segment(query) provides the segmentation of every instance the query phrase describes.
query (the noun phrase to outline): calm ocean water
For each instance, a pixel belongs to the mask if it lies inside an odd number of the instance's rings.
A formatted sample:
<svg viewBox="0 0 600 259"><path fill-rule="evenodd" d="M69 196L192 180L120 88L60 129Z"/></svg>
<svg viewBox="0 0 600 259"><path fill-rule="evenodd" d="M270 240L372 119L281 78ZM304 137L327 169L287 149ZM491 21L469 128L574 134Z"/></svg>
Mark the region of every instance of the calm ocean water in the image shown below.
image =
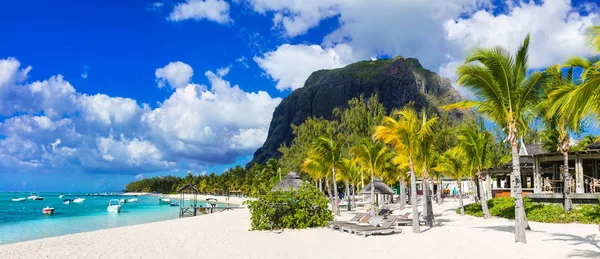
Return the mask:
<svg viewBox="0 0 600 259"><path fill-rule="evenodd" d="M63 198L59 198L59 193L37 193L45 199L38 201L30 200L19 202L12 202L12 197L28 197L30 193L0 193L0 244L4 244L55 236L123 226L139 224L178 218L179 207L171 207L167 205L158 205L158 198L149 196L138 196L138 203L124 203L119 214L108 213L107 208L109 199L134 198L130 196L85 196L85 194L65 193ZM62 203L63 199L73 199L77 197L81 197L86 199L83 203L66 205ZM43 215L41 210L47 206L55 208L55 215Z"/></svg>

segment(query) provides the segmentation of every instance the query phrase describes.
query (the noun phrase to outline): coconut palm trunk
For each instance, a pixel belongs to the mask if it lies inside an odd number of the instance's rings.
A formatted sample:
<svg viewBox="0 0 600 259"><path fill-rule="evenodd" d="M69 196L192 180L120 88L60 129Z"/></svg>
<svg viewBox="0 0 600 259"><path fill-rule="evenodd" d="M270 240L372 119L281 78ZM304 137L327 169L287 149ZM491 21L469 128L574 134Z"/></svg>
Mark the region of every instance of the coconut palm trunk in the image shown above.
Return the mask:
<svg viewBox="0 0 600 259"><path fill-rule="evenodd" d="M340 212L338 208L338 194L336 176L335 170L335 166L332 166L332 170L334 194L335 195L333 200L335 208L335 211L336 215L340 215Z"/></svg>
<svg viewBox="0 0 600 259"><path fill-rule="evenodd" d="M425 180L426 184L425 185L424 191L426 191L423 196L425 197L425 202L427 210L425 214L425 211L424 213L426 217L426 225L429 227L434 227L433 222L434 218L432 206L432 199L430 190L430 186L428 177L426 177Z"/></svg>
<svg viewBox="0 0 600 259"><path fill-rule="evenodd" d="M567 141L563 141L563 143L561 143L561 152L563 155L563 176L564 184L563 193L564 197L563 206L565 211L571 211L572 207L572 201L570 197L570 177L568 165L568 139Z"/></svg>
<svg viewBox="0 0 600 259"><path fill-rule="evenodd" d="M400 182L399 180L400 192L400 210L404 209L406 205L406 196L404 182L402 179Z"/></svg>
<svg viewBox="0 0 600 259"><path fill-rule="evenodd" d="M457 179L458 187L459 203L461 215L465 216L464 210L464 206L462 198L463 196L462 187L462 183L460 177Z"/></svg>
<svg viewBox="0 0 600 259"><path fill-rule="evenodd" d="M414 170L414 166L413 162L412 157L409 157L410 172L411 180L411 196L412 218L412 232L415 233L420 233L419 217L418 213L417 202L416 182Z"/></svg>
<svg viewBox="0 0 600 259"><path fill-rule="evenodd" d="M487 203L486 195L482 187L482 178L480 170L479 172L478 170L477 175L479 188L479 192L482 197L480 198L482 208L484 215L484 219L492 218L488 208Z"/></svg>
<svg viewBox="0 0 600 259"><path fill-rule="evenodd" d="M325 177L325 183L329 199L332 204L332 209L333 213L334 213L338 212L336 210L335 202L332 196L332 194L329 182L329 177Z"/></svg>
<svg viewBox="0 0 600 259"><path fill-rule="evenodd" d="M348 180L345 181L346 190L345 197L346 195L347 203L347 210L350 211L351 211L351 199L350 186Z"/></svg>
<svg viewBox="0 0 600 259"><path fill-rule="evenodd" d="M319 178L318 181L318 187L321 193L322 191L323 193L322 182L322 178Z"/></svg>
<svg viewBox="0 0 600 259"><path fill-rule="evenodd" d="M374 201L375 197L374 188L375 190L374 183L374 171L371 167L370 171L371 177L371 182L370 199L370 204L371 206L370 211L371 215L375 215L375 206Z"/></svg>
<svg viewBox="0 0 600 259"><path fill-rule="evenodd" d="M512 172L514 176L514 183L512 183L514 191L515 209L515 242L527 243L526 238L526 229L528 226L526 219L522 194L521 180L520 167L520 159L518 145L517 131L515 123L511 120L509 127L509 131L508 138L510 142L512 151Z"/></svg>
<svg viewBox="0 0 600 259"><path fill-rule="evenodd" d="M441 205L443 203L442 196L443 189L442 186L442 182L440 177L438 177L437 182L438 180L437 195L438 205Z"/></svg>

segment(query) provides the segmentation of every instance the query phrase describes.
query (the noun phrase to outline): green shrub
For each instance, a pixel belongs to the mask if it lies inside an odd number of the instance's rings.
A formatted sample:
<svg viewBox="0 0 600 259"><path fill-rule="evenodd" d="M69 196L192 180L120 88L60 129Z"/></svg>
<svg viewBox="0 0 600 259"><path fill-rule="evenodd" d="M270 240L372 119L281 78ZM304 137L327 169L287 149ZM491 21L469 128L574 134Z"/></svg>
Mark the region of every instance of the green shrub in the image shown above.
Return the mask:
<svg viewBox="0 0 600 259"><path fill-rule="evenodd" d="M571 223L600 224L600 205L594 205L588 204L576 206L571 212L564 212L562 204L549 204L533 203L530 199L524 198L524 205L528 220L530 221L550 223ZM487 201L488 207L491 215L504 218L511 219L515 219L514 206L514 198L494 198ZM465 214L479 217L483 217L482 209L480 204L470 204L465 207ZM460 213L460 209L457 209L457 213Z"/></svg>
<svg viewBox="0 0 600 259"><path fill-rule="evenodd" d="M246 203L251 213L251 224L252 230L263 230L282 229L286 228L291 229L301 229L313 227L323 227L327 226L327 221L333 220L333 215L332 211L328 209L328 200L317 188L310 184L304 184L296 191L289 190L283 191L271 191L255 200L248 200Z"/></svg>

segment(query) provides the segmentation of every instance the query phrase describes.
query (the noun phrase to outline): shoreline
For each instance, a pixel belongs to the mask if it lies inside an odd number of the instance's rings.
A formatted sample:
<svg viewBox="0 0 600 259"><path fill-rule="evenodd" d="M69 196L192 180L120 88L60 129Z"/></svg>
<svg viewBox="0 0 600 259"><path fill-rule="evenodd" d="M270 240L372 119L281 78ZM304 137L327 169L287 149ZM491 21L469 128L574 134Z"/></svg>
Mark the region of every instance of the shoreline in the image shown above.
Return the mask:
<svg viewBox="0 0 600 259"><path fill-rule="evenodd" d="M374 236L366 238L324 228L297 230L271 231L250 231L250 214L247 208L195 217L170 220L61 236L15 243L0 246L0 258L46 258L50 257L65 258L182 258L194 255L203 257L250 258L366 258L375 256L379 258L470 258L598 258L600 254L598 231L597 225L573 224L553 224L530 222L533 231L527 231L528 244L514 244L514 221L500 218L485 219L468 216L461 216L454 212L459 202L447 201L440 206L434 205L436 228L421 227L422 234L411 234L411 227L400 227L404 233L390 236ZM347 219L360 210L348 213L344 211L339 219ZM393 214L400 214L410 211L408 207Z"/></svg>

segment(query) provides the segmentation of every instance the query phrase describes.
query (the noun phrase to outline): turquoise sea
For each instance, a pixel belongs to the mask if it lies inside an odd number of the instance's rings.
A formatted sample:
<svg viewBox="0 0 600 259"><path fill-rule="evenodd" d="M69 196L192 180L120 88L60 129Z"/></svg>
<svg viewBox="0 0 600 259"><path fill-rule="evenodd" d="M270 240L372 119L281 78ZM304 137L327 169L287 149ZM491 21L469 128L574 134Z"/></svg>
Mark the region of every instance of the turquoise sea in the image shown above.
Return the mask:
<svg viewBox="0 0 600 259"><path fill-rule="evenodd" d="M59 198L60 193L43 193L36 193L45 200L28 200L20 202L13 202L12 197L28 197L30 193L0 193L0 244L4 244L55 236L145 223L178 218L179 207L172 207L158 204L158 197L148 196L85 196L85 193L62 193L65 197ZM107 207L110 199L121 199L138 198L138 202L122 204L121 213L117 214L108 212ZM82 203L66 205L62 203L63 199L73 199L78 197L87 199ZM55 215L44 215L41 210L47 206L55 208ZM206 205L202 201L199 205Z"/></svg>

